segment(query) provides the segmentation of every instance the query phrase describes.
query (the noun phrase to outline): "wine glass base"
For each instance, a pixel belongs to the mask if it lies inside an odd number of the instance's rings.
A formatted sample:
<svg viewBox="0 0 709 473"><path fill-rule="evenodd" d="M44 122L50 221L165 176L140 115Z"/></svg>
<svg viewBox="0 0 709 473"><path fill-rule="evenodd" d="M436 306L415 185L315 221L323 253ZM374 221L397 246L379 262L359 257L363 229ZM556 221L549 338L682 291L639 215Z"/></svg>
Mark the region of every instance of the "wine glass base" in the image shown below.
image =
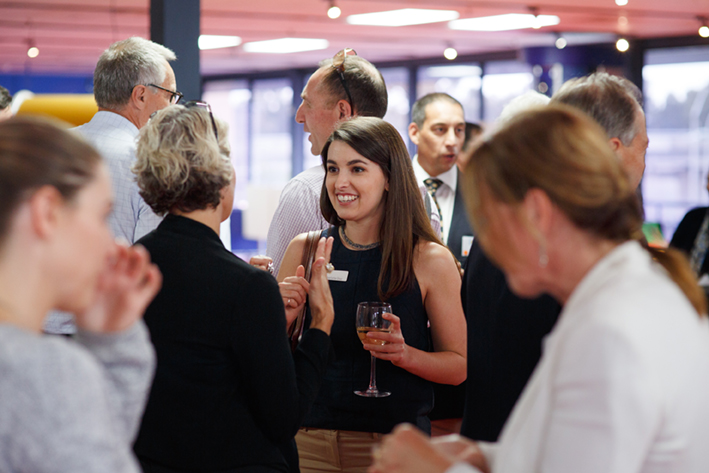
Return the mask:
<svg viewBox="0 0 709 473"><path fill-rule="evenodd" d="M364 397L370 397L377 398L390 396L392 394L389 392L380 391L376 390L371 390L369 389L365 391L355 391L354 393L359 396Z"/></svg>

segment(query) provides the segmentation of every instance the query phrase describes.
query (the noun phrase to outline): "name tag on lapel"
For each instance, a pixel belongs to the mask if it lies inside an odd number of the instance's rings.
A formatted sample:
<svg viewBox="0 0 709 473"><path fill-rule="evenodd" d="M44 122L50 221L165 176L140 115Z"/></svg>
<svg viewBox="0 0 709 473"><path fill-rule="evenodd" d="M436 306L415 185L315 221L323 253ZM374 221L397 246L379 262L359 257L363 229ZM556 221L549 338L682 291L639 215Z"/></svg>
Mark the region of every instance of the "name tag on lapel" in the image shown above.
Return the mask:
<svg viewBox="0 0 709 473"><path fill-rule="evenodd" d="M469 254L474 238L474 236L466 235L467 236L462 236L461 247L461 252L463 257L467 257Z"/></svg>
<svg viewBox="0 0 709 473"><path fill-rule="evenodd" d="M333 270L332 272L327 274L327 279L331 281L333 281L346 282L348 278L349 272L350 271L340 270Z"/></svg>

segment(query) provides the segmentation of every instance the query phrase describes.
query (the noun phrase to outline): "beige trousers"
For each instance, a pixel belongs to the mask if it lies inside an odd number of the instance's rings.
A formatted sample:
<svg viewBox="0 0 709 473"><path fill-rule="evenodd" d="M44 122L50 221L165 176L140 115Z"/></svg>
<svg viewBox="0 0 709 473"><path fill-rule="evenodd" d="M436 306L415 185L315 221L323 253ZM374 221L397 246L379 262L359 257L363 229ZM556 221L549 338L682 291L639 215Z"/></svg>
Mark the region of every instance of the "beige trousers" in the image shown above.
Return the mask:
<svg viewBox="0 0 709 473"><path fill-rule="evenodd" d="M295 438L298 448L301 473L332 472L357 473L365 473L372 462L372 448L379 443L383 435L378 433L301 428Z"/></svg>

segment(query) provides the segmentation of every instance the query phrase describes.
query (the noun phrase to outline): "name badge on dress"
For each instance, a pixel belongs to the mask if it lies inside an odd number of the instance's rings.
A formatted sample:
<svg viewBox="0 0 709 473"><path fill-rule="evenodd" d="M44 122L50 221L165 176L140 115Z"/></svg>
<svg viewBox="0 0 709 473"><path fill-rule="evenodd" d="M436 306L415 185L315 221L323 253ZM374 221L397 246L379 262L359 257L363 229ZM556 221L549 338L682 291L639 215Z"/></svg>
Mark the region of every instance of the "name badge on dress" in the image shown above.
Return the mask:
<svg viewBox="0 0 709 473"><path fill-rule="evenodd" d="M331 281L347 282L349 271L343 270L333 270L332 272L327 274L327 279Z"/></svg>
<svg viewBox="0 0 709 473"><path fill-rule="evenodd" d="M462 236L461 248L461 252L463 257L467 257L469 254L474 238L474 236L468 235L464 236Z"/></svg>

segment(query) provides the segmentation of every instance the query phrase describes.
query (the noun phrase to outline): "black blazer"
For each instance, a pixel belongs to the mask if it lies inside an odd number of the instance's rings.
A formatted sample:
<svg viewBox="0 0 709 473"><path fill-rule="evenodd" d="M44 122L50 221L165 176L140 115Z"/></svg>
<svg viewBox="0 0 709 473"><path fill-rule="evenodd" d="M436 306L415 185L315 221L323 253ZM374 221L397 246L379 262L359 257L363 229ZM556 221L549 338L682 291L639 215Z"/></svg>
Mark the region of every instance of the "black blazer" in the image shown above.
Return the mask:
<svg viewBox="0 0 709 473"><path fill-rule="evenodd" d="M670 246L684 251L689 258L696 238L709 207L701 207L690 210L683 218L672 237ZM709 258L705 258L701 266L700 274L704 274L709 273Z"/></svg>
<svg viewBox="0 0 709 473"><path fill-rule="evenodd" d="M162 471L297 471L297 457L293 439L317 392L326 367L330 346L329 337L321 330L307 330L295 356L291 355L286 333L284 308L276 280L266 272L252 267L225 249L217 234L207 226L184 217L168 215L156 230L139 240L163 274L163 287L146 312L144 317L157 353L157 370L138 437L134 448L146 472Z"/></svg>
<svg viewBox="0 0 709 473"><path fill-rule="evenodd" d="M461 252L461 244L463 236L473 236L473 229L468 217L462 193L460 178L460 172L458 174L454 204L451 222L443 222L443 225L449 225L447 245L454 255L461 263L464 267L467 259Z"/></svg>
<svg viewBox="0 0 709 473"><path fill-rule="evenodd" d="M484 255L478 242L474 241L466 266L461 295L468 326L468 352L465 408L461 433L474 440L496 441L502 428L541 356L542 340L552 329L562 308L551 296L544 295L535 299L522 299L513 294L508 287L504 274Z"/></svg>

